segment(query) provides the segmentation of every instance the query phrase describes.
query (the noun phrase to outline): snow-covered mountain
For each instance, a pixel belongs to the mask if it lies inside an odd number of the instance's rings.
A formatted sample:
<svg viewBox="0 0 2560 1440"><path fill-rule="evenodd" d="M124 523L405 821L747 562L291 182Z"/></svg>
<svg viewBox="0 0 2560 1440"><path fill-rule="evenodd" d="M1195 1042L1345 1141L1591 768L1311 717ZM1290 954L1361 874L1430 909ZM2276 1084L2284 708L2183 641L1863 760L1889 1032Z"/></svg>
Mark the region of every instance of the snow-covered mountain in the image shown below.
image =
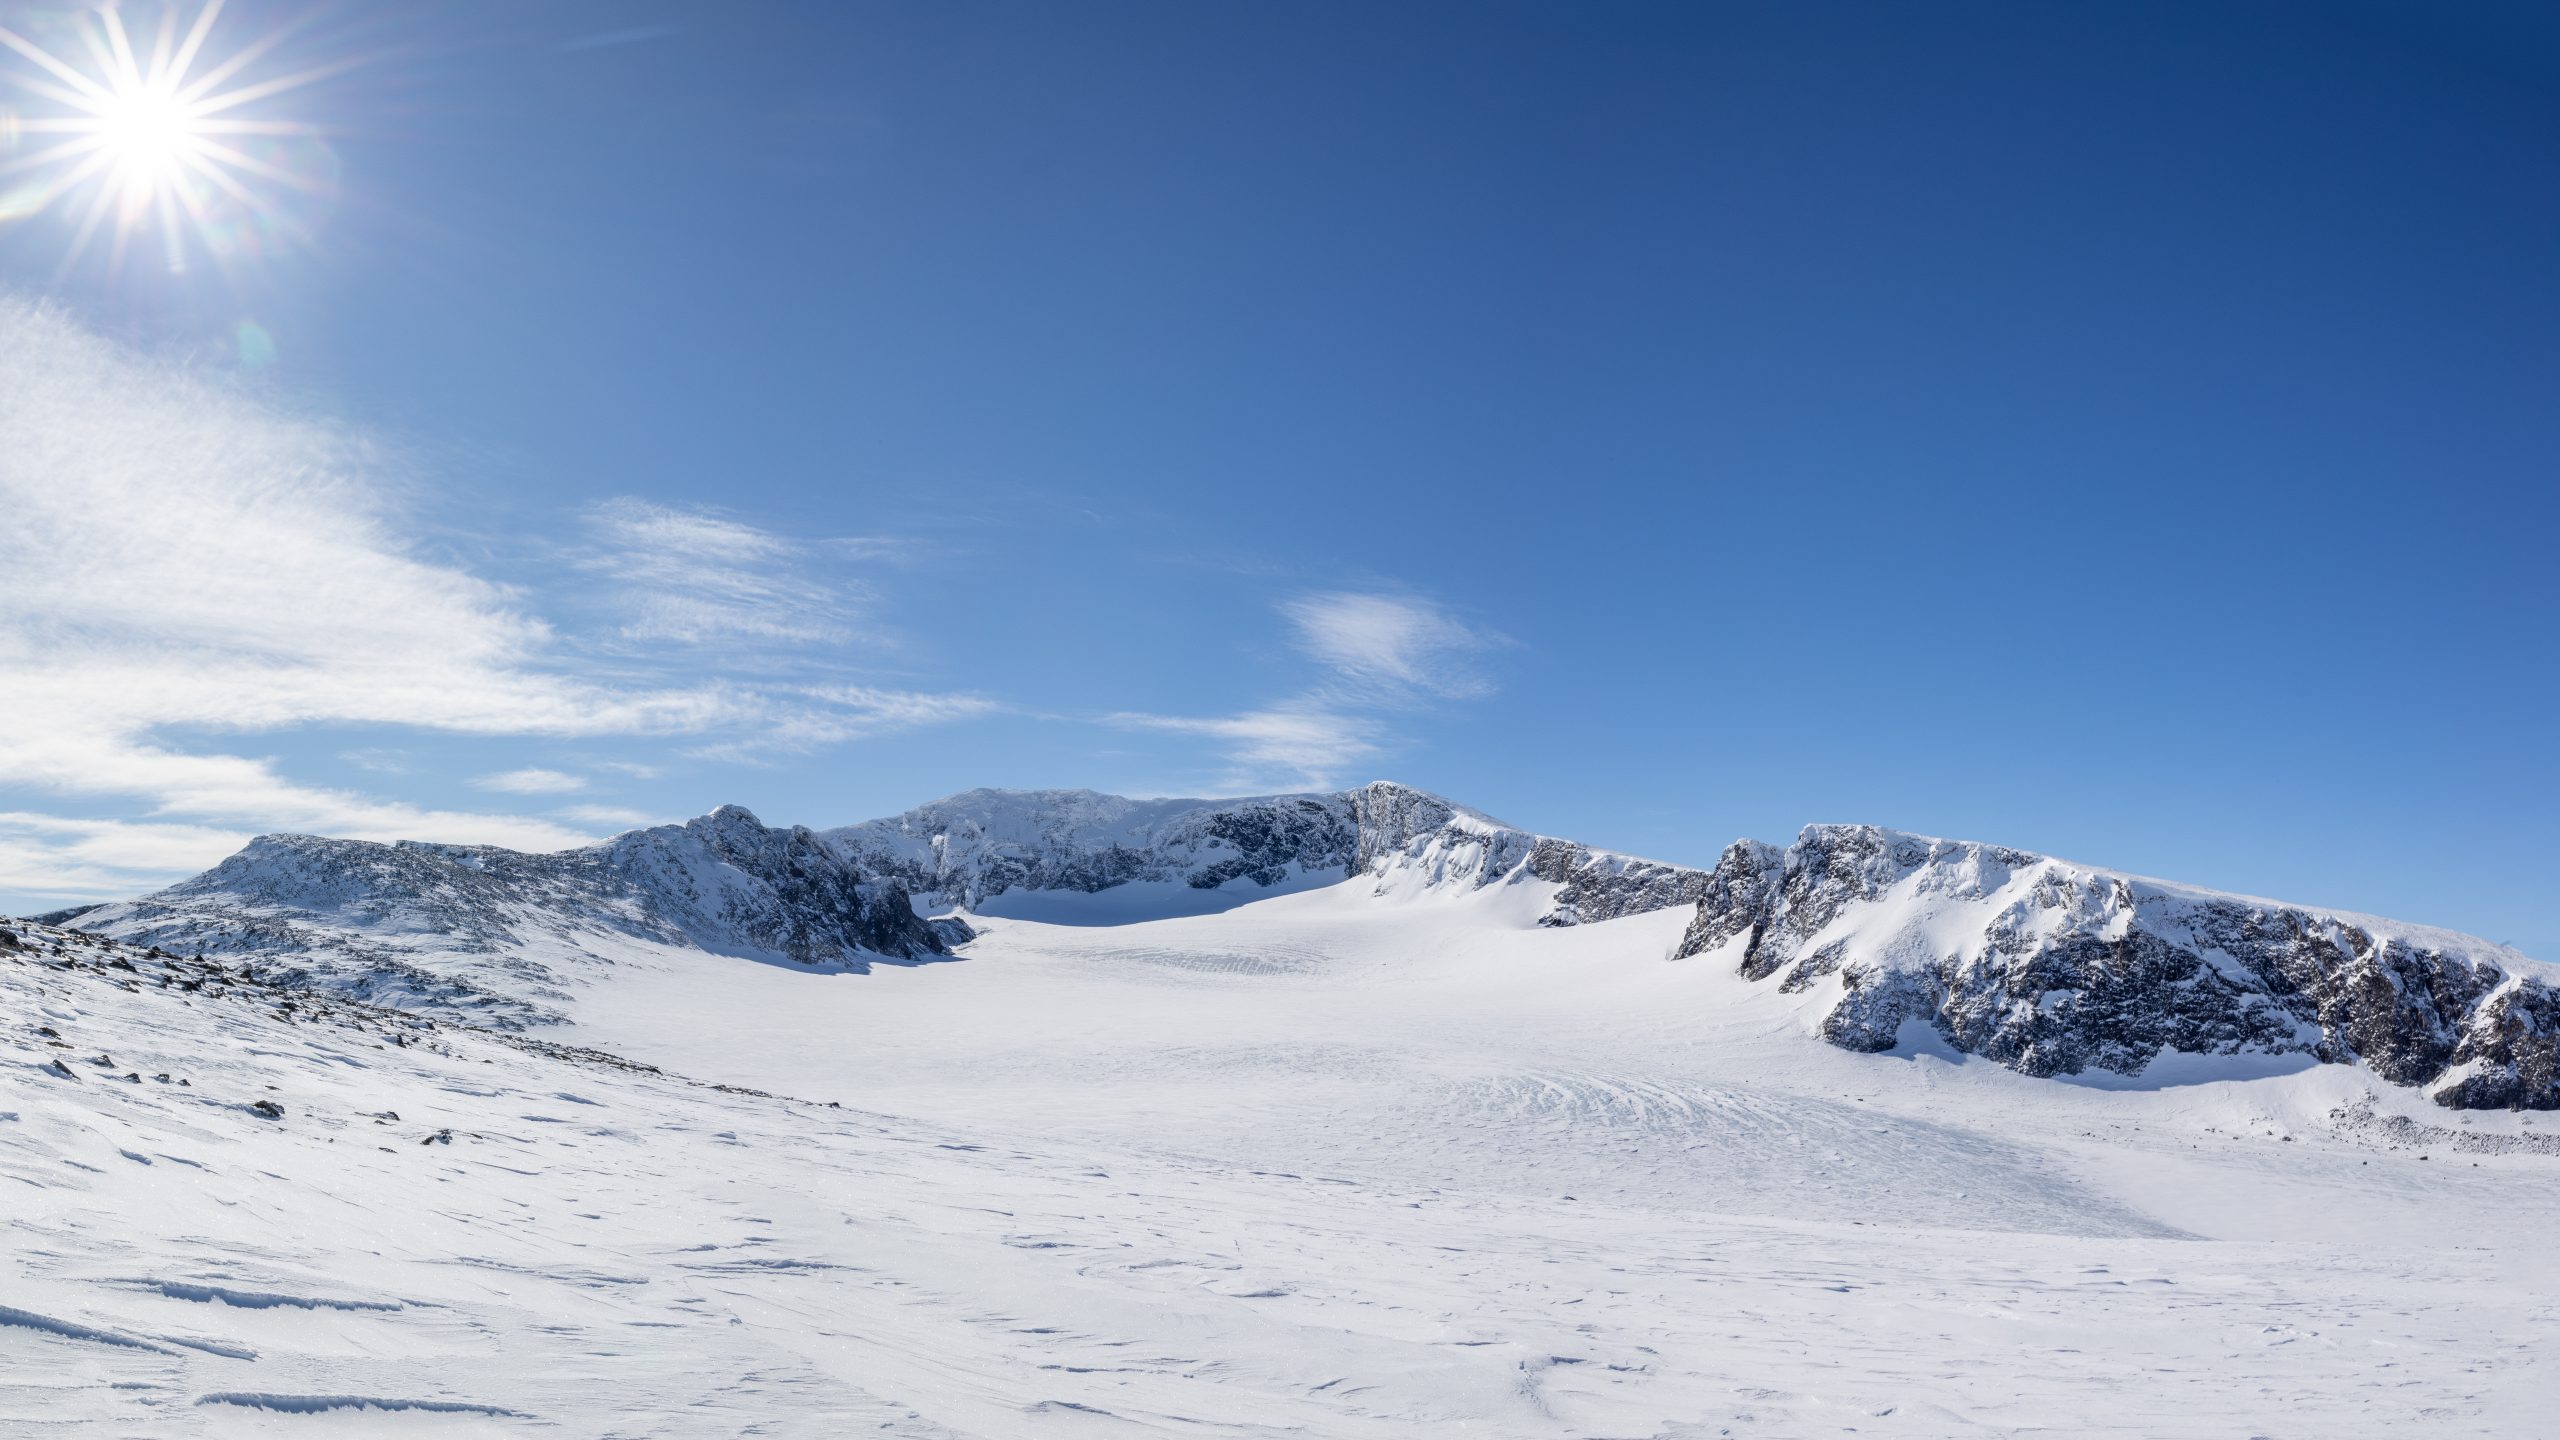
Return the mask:
<svg viewBox="0 0 2560 1440"><path fill-rule="evenodd" d="M941 933L919 918L900 884L861 873L805 827L769 828L742 807L726 806L690 822L633 831L592 847L533 855L492 846L362 842L300 835L262 836L208 872L138 900L93 908L73 916L83 930L180 952L253 956L287 967L311 988L379 1004L469 1012L502 1024L554 1018L569 971L628 938L755 958L862 967L872 958L923 959L948 953Z"/></svg>
<svg viewBox="0 0 2560 1440"><path fill-rule="evenodd" d="M1912 1039L1910 1027L2028 1074L2141 1073L2164 1053L2302 1055L2326 1062L2360 1062L2394 1084L2425 1087L2438 1103L2457 1108L2560 1108L2560 999L2546 967L2475 937L2356 915L2317 911L2118 874L1995 846L1932 839L1866 826L1809 826L1789 848L1739 841L1724 853L1677 954L1735 966L1746 978L1814 997L1821 1036L1850 1050L1887 1051Z"/></svg>
<svg viewBox="0 0 2560 1440"><path fill-rule="evenodd" d="M969 937L971 915L1120 922L1212 913L1280 894L1334 886L1382 900L1504 891L1525 920L1557 928L1693 906L1674 960L1721 966L1803 1000L1813 1032L1848 1050L1877 1051L1935 1042L2034 1075L2145 1072L2164 1055L2273 1056L2359 1064L2454 1108L2560 1108L2560 999L2548 970L2501 946L2448 932L2169 885L2006 849L1856 826L1812 826L1789 848L1739 841L1711 871L1661 864L1527 832L1415 788L1382 782L1351 790L1220 800L1136 800L1084 791L969 791L890 818L823 832L767 827L739 807L551 856L473 847L266 837L193 881L77 917L83 929L177 951L253 955L291 967L301 984L379 1003L475 1011L498 1024L557 1018L581 973L610 966L626 941L836 967L939 957Z"/></svg>
<svg viewBox="0 0 2560 1440"><path fill-rule="evenodd" d="M894 878L931 903L978 910L1023 892L1097 893L1132 886L1187 890L1234 900L1360 878L1378 888L1476 888L1533 879L1559 886L1540 918L1544 924L1574 924L1692 903L1704 893L1708 872L1646 861L1523 831L1427 792L1387 781L1355 789L1226 800L1135 800L1083 790L969 791L895 816L825 832L824 838L866 872Z"/></svg>

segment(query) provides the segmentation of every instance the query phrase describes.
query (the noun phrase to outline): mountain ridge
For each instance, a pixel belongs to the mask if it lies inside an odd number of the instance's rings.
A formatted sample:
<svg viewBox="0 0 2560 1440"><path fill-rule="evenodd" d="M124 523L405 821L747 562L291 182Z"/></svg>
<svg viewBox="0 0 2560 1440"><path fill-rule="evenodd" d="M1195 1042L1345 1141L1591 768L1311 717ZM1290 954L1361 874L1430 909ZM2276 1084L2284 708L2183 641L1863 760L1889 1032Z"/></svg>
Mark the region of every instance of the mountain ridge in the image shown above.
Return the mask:
<svg viewBox="0 0 2560 1440"><path fill-rule="evenodd" d="M1526 863L1535 877L1565 886L1540 922L1569 925L1694 900L1708 872L1619 854L1520 829L1430 792L1388 780L1355 788L1217 800L1182 798L1135 800L1088 791L968 791L894 816L821 832L857 863L898 879L918 896L973 910L1018 889L1096 893L1139 882L1251 896L1322 879L1390 881L1420 871L1428 884L1477 888L1507 881Z"/></svg>
<svg viewBox="0 0 2560 1440"><path fill-rule="evenodd" d="M940 959L970 938L969 916L1111 901L1106 921L1202 913L1298 890L1341 884L1384 900L1535 885L1534 924L1571 927L1686 906L1693 913L1671 961L1719 964L1801 1000L1812 1033L1841 1048L1876 1052L1935 1042L2034 1076L2141 1075L2164 1054L2357 1064L2452 1108L2560 1108L2560 971L2491 942L2425 926L2208 890L2001 847L1857 825L1808 825L1790 846L1738 840L1708 870L1650 861L1520 829L1426 791L1384 780L1353 789L1214 800L1139 800L1086 790L969 790L887 818L824 830L768 826L740 805L546 856L486 847L267 835L193 880L79 915L83 928L136 942L284 960L313 987L380 1003L469 1010L505 1024L550 1021L622 939L838 970Z"/></svg>
<svg viewBox="0 0 2560 1440"><path fill-rule="evenodd" d="M367 1002L469 1012L488 1022L519 1025L559 1019L570 974L617 936L744 957L860 969L875 959L911 962L948 955L948 942L916 913L902 887L855 872L804 827L767 827L743 807L727 805L683 824L642 828L584 847L546 854L418 841L380 843L291 834L262 835L205 873L135 900L95 907L79 915L83 930L181 951L264 956L296 967L309 986Z"/></svg>
<svg viewBox="0 0 2560 1440"><path fill-rule="evenodd" d="M1723 960L1748 979L1813 997L1818 1034L1842 1048L1884 1052L1909 1042L1906 1025L1923 1024L1949 1046L2033 1075L2140 1074L2161 1054L2299 1056L2321 1063L2357 1062L2395 1084L2422 1087L2448 1108L2560 1108L2560 995L2552 968L2495 943L2435 928L2212 891L1975 842L1949 841L1870 826L1812 825L1788 848L1743 840L1728 848L1674 958Z"/></svg>

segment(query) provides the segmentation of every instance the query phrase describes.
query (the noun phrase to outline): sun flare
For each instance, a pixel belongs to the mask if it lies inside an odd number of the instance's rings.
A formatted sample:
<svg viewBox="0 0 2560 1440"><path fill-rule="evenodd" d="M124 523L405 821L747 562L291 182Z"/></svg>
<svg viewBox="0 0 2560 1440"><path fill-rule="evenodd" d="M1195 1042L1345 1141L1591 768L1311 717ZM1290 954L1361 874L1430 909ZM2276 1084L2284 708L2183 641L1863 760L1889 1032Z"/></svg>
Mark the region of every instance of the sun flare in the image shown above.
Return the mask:
<svg viewBox="0 0 2560 1440"><path fill-rule="evenodd" d="M97 134L104 149L113 155L118 179L128 189L151 189L163 182L193 149L197 138L192 111L173 93L159 86L120 88L97 115Z"/></svg>
<svg viewBox="0 0 2560 1440"><path fill-rule="evenodd" d="M72 235L62 266L68 272L104 233L112 266L119 266L134 235L156 230L168 269L182 272L195 252L223 261L271 246L291 230L289 197L319 195L328 188L329 163L316 126L289 119L248 113L256 104L351 67L344 60L267 78L250 73L286 35L281 30L211 61L207 52L224 0L207 0L186 23L178 5L163 8L156 26L136 32L113 5L80 17L47 45L0 26L0 45L33 69L0 74L0 87L47 109L31 115L0 107L0 224L56 211L70 220Z"/></svg>

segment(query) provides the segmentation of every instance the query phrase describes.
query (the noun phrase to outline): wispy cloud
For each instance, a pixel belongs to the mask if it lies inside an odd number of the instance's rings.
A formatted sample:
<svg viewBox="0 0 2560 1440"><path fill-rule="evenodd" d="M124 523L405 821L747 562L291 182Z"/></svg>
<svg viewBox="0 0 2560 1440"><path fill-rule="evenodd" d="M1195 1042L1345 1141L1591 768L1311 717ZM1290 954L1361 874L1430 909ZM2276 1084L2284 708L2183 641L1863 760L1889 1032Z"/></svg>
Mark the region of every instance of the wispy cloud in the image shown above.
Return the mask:
<svg viewBox="0 0 2560 1440"><path fill-rule="evenodd" d="M133 354L48 309L0 295L0 784L0 884L18 893L125 894L206 864L261 830L563 849L648 818L625 803L559 804L610 784L658 777L649 760L579 755L577 741L651 739L691 757L752 762L1009 711L992 695L863 684L843 652L875 643L874 597L858 572L896 560L872 537L800 538L725 512L625 498L586 511L568 566L586 593L549 596L567 631L536 610L537 593L492 583L437 552L403 498L417 487L399 457L356 429L301 411L248 383ZM1238 785L1327 783L1398 748L1401 716L1490 691L1481 666L1502 638L1413 592L1335 590L1291 597L1278 607L1281 631L1310 664L1302 683L1229 714L1109 716L1123 729L1194 738L1225 758ZM492 808L442 808L304 780L244 737L325 726L364 727L390 737L338 757L387 785L429 769L436 747L400 748L401 732L541 740L568 765L501 769L473 780ZM35 795L78 801L85 813L116 805L115 822L44 815ZM603 613L558 609L600 595Z"/></svg>
<svg viewBox="0 0 2560 1440"><path fill-rule="evenodd" d="M1299 647L1348 683L1380 689L1459 698L1485 693L1491 687L1472 667L1472 657L1505 642L1501 636L1466 625L1434 602L1403 595L1326 592L1293 599L1280 607L1296 628Z"/></svg>
<svg viewBox="0 0 2560 1440"><path fill-rule="evenodd" d="M1002 713L1007 708L996 700L975 694L917 692L851 685L799 686L792 692L812 703L759 727L753 735L703 746L690 752L702 758L754 762L827 745Z"/></svg>
<svg viewBox="0 0 2560 1440"><path fill-rule="evenodd" d="M578 824L614 831L633 829L654 823L654 817L645 812L622 807L583 804L564 807L556 813L562 818Z"/></svg>
<svg viewBox="0 0 2560 1440"><path fill-rule="evenodd" d="M62 890L122 874L128 884L212 862L243 832L292 829L371 839L425 838L551 849L593 838L554 819L423 807L294 780L273 759L177 748L162 731L257 733L320 725L367 725L503 737L710 736L792 730L814 737L859 734L899 706L799 692L754 680L703 678L709 664L660 682L634 678L634 665L587 666L522 597L429 553L402 502L408 479L400 460L358 431L293 409L228 378L136 355L88 332L57 311L0 295L0 676L0 790L135 801L153 824L123 829L16 826L8 864L24 888ZM639 603L627 618L630 634L664 640L744 635L820 642L844 633L843 595L798 593L771 575L792 545L727 517L624 502L597 517L632 591L658 589L666 604ZM354 751L348 761L388 775L396 754Z"/></svg>
<svg viewBox="0 0 2560 1440"><path fill-rule="evenodd" d="M1478 697L1491 692L1491 684L1474 667L1474 656L1509 642L1500 635L1468 625L1436 603L1415 595L1334 591L1296 597L1279 605L1300 650L1323 668L1317 680L1293 699L1236 714L1204 717L1122 713L1107 718L1121 727L1203 736L1218 741L1231 770L1224 783L1239 789L1289 785L1319 788L1340 782L1351 767L1387 753L1392 739L1386 715L1435 701Z"/></svg>
<svg viewBox="0 0 2560 1440"><path fill-rule="evenodd" d="M1244 789L1273 784L1318 788L1334 783L1349 765L1380 753L1376 738L1382 727L1374 720L1318 706L1272 709L1219 717L1185 717L1126 712L1110 717L1110 722L1128 728L1198 735L1216 739L1237 771L1233 783Z"/></svg>
<svg viewBox="0 0 2560 1440"><path fill-rule="evenodd" d="M830 707L825 714L849 726L848 736L970 719L997 713L1005 708L1000 702L976 694L920 692L850 685L808 687L802 692Z"/></svg>
<svg viewBox="0 0 2560 1440"><path fill-rule="evenodd" d="M622 617L620 633L627 641L700 645L749 643L794 646L841 644L851 639L869 596L859 584L827 575L811 563L815 548L712 511L669 506L621 497L595 507L588 517L596 542L577 562L612 585Z"/></svg>
<svg viewBox="0 0 2560 1440"><path fill-rule="evenodd" d="M471 782L476 788L508 794L529 795L568 793L583 790L587 783L582 777L558 770L530 767L475 777Z"/></svg>
<svg viewBox="0 0 2560 1440"><path fill-rule="evenodd" d="M221 855L248 841L249 833L212 827L71 818L24 812L0 812L0 889L57 895L72 899L109 898L130 893L134 871L181 870L200 864L205 854Z"/></svg>

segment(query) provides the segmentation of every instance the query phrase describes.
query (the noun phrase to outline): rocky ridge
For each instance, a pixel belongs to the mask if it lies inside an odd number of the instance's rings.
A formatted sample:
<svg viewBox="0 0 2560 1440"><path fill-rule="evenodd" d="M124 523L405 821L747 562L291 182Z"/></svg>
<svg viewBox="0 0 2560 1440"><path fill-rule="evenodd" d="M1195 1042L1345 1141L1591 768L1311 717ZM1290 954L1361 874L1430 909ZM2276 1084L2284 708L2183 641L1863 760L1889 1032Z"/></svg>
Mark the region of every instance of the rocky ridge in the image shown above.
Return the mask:
<svg viewBox="0 0 2560 1440"><path fill-rule="evenodd" d="M488 1024L524 1024L555 1018L568 970L623 937L762 959L863 969L873 959L919 960L948 954L945 935L918 917L903 886L858 872L805 827L769 828L742 807L726 806L694 821L633 831L593 847L535 855L492 846L364 842L298 835L262 836L208 872L138 900L89 908L74 917L84 931L195 954L256 956L281 969L273 979L374 1004L468 1013Z"/></svg>
<svg viewBox="0 0 2560 1440"><path fill-rule="evenodd" d="M2560 1108L2560 998L2547 967L2470 936L2150 881L2009 849L1858 826L1811 826L1789 847L1738 841L1707 871L1647 861L1521 830L1426 792L1383 781L1356 789L1227 800L1133 800L1085 791L970 791L890 818L829 831L768 827L738 806L551 856L482 847L265 837L206 874L143 899L80 912L81 929L190 952L257 956L286 982L383 1005L471 1013L485 1024L526 1024L556 1017L580 968L609 965L617 937L811 966L936 959L970 938L967 913L1024 894L1136 895L1129 919L1193 894L1219 907L1293 889L1351 883L1381 897L1534 885L1540 925L1577 925L1683 906L1693 911L1675 959L1722 964L1805 1002L1817 1034L1854 1051L1934 1042L2033 1075L2144 1074L2165 1055L2302 1057L2305 1062L2356 1063L2453 1108Z"/></svg>
<svg viewBox="0 0 2560 1440"><path fill-rule="evenodd" d="M2469 936L2144 880L1990 845L1932 839L1869 826L1809 826L1789 848L1739 841L1722 855L1675 957L1733 964L1745 978L1814 997L1821 1037L1850 1050L1885 1051L1910 1042L1916 1024L1951 1047L2035 1076L2143 1073L2164 1054L2300 1056L2324 1063L2356 1063L2453 1108L2560 1108L2560 995L2524 956Z"/></svg>
<svg viewBox="0 0 2560 1440"><path fill-rule="evenodd" d="M1364 878L1383 891L1409 883L1476 888L1536 879L1559 885L1540 923L1565 926L1695 902L1704 891L1709 872L1643 860L1521 830L1427 792L1387 781L1354 789L1225 800L1134 800L1087 791L970 791L885 819L824 832L824 838L862 870L895 879L930 903L975 909L1014 891L1100 892L1136 882L1230 891L1244 898L1278 889Z"/></svg>

